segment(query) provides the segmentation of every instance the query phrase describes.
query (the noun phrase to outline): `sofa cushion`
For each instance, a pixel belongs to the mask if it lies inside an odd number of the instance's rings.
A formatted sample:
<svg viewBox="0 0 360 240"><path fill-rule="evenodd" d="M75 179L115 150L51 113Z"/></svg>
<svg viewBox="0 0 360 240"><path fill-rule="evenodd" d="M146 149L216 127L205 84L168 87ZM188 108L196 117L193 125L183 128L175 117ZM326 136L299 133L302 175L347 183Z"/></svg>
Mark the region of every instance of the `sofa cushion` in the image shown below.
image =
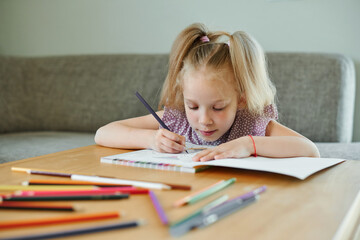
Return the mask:
<svg viewBox="0 0 360 240"><path fill-rule="evenodd" d="M320 154L322 158L337 158L351 160L360 160L360 142L355 142L351 143L315 143L317 146L319 150Z"/></svg>
<svg viewBox="0 0 360 240"><path fill-rule="evenodd" d="M279 116L279 121L285 125L304 135L315 142L351 142L352 140L355 97L355 72L352 60L344 56L335 54L297 53L269 53L268 57L270 77L275 84L277 89Z"/></svg>
<svg viewBox="0 0 360 240"><path fill-rule="evenodd" d="M79 147L95 144L94 139L94 134L90 133L59 132L52 132L48 131L46 132L28 132L18 133L0 134L0 163L38 156Z"/></svg>
<svg viewBox="0 0 360 240"><path fill-rule="evenodd" d="M0 57L0 133L5 133L27 131L66 131L93 132L101 126L112 121L147 114L147 111L134 95L134 91L139 91L146 100L156 109L161 87L166 76L168 55L144 54L134 55L116 54L110 55L68 56L27 58L21 57ZM353 62L348 58L341 55L331 54L301 53L267 53L270 76L277 88L278 105L280 122L304 135L315 142L348 142L352 140L355 93L355 82Z"/></svg>
<svg viewBox="0 0 360 240"><path fill-rule="evenodd" d="M63 131L94 132L103 125L112 121L141 115L149 113L133 94L138 91L146 98L153 107L157 108L160 90L166 76L168 55L128 55L120 54L114 55L70 56L25 58L21 57L0 57L0 117L0 133L28 131Z"/></svg>

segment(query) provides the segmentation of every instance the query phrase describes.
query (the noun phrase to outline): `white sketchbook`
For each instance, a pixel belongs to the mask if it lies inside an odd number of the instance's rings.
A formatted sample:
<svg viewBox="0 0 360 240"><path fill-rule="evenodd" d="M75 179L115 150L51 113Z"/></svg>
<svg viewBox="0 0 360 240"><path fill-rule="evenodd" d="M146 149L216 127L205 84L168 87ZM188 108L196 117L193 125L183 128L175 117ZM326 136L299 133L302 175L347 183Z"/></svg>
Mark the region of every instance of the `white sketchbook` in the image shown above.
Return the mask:
<svg viewBox="0 0 360 240"><path fill-rule="evenodd" d="M184 172L195 173L210 166L217 166L271 172L291 176L303 180L309 176L319 171L345 161L344 159L324 158L294 157L296 158L278 158L252 157L237 159L233 158L209 161L205 162L193 162L192 158L200 150L192 150L188 147L188 153L173 154L161 153L149 149L136 151L120 154L104 157L101 158L101 162L126 166L148 168L162 170L179 171Z"/></svg>

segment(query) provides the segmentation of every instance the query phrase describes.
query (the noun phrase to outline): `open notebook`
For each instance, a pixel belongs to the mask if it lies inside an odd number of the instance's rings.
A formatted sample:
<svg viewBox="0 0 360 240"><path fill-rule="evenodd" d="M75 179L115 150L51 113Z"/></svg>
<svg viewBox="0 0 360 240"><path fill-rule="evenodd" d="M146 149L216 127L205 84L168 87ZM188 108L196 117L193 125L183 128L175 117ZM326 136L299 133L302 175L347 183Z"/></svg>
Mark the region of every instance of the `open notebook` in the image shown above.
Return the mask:
<svg viewBox="0 0 360 240"><path fill-rule="evenodd" d="M216 166L237 168L270 172L292 176L302 180L306 178L312 174L321 170L339 163L345 161L344 159L322 158L309 158L305 157L289 158L276 158L252 157L237 159L232 158L228 159L215 160L204 162L193 162L192 158L199 150L198 149L190 150L194 148L202 148L206 146L193 146L189 147L187 144L188 153L173 154L161 153L149 149L136 151L120 154L100 158L102 163L107 163L135 167L149 168L153 169L175 171L194 173L201 171L210 166Z"/></svg>

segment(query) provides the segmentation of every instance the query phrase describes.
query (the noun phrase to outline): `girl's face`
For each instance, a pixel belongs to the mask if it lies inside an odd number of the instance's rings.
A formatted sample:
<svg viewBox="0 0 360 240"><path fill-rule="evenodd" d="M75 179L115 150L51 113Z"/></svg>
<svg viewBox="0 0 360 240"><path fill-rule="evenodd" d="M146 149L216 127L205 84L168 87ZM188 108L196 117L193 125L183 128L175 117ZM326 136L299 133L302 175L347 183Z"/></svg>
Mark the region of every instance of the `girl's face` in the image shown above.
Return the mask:
<svg viewBox="0 0 360 240"><path fill-rule="evenodd" d="M233 124L238 107L237 94L229 82L233 82L234 78L233 72L229 69L225 68L224 70L219 71L209 68L204 67L198 70L187 70L184 75L183 82L183 91L185 110L187 118L191 126L204 141L214 141L218 139L228 131Z"/></svg>

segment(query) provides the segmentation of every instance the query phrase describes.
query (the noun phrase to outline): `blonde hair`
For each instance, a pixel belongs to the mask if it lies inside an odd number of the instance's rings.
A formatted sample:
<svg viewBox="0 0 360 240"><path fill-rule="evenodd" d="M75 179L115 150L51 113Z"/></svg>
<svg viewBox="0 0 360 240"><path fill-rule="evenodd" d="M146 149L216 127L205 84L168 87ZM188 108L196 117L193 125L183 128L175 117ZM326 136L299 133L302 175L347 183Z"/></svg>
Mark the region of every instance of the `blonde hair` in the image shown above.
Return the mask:
<svg viewBox="0 0 360 240"><path fill-rule="evenodd" d="M183 94L183 76L185 71L190 67L196 69L203 67L211 67L217 70L227 67L231 67L233 71L235 79L231 84L233 84L238 96L238 102L240 102L242 96L245 97L247 107L250 112L256 114L262 114L265 106L274 103L275 88L268 76L266 62L264 53L260 45L251 36L244 32L238 31L232 34L223 31L211 32L202 24L196 23L184 29L177 37L173 45L170 53L168 73L162 89L159 107L160 110L163 106L173 108L184 111ZM226 43L220 41L222 37L227 37L230 41ZM209 41L204 41L201 37L208 36Z"/></svg>

